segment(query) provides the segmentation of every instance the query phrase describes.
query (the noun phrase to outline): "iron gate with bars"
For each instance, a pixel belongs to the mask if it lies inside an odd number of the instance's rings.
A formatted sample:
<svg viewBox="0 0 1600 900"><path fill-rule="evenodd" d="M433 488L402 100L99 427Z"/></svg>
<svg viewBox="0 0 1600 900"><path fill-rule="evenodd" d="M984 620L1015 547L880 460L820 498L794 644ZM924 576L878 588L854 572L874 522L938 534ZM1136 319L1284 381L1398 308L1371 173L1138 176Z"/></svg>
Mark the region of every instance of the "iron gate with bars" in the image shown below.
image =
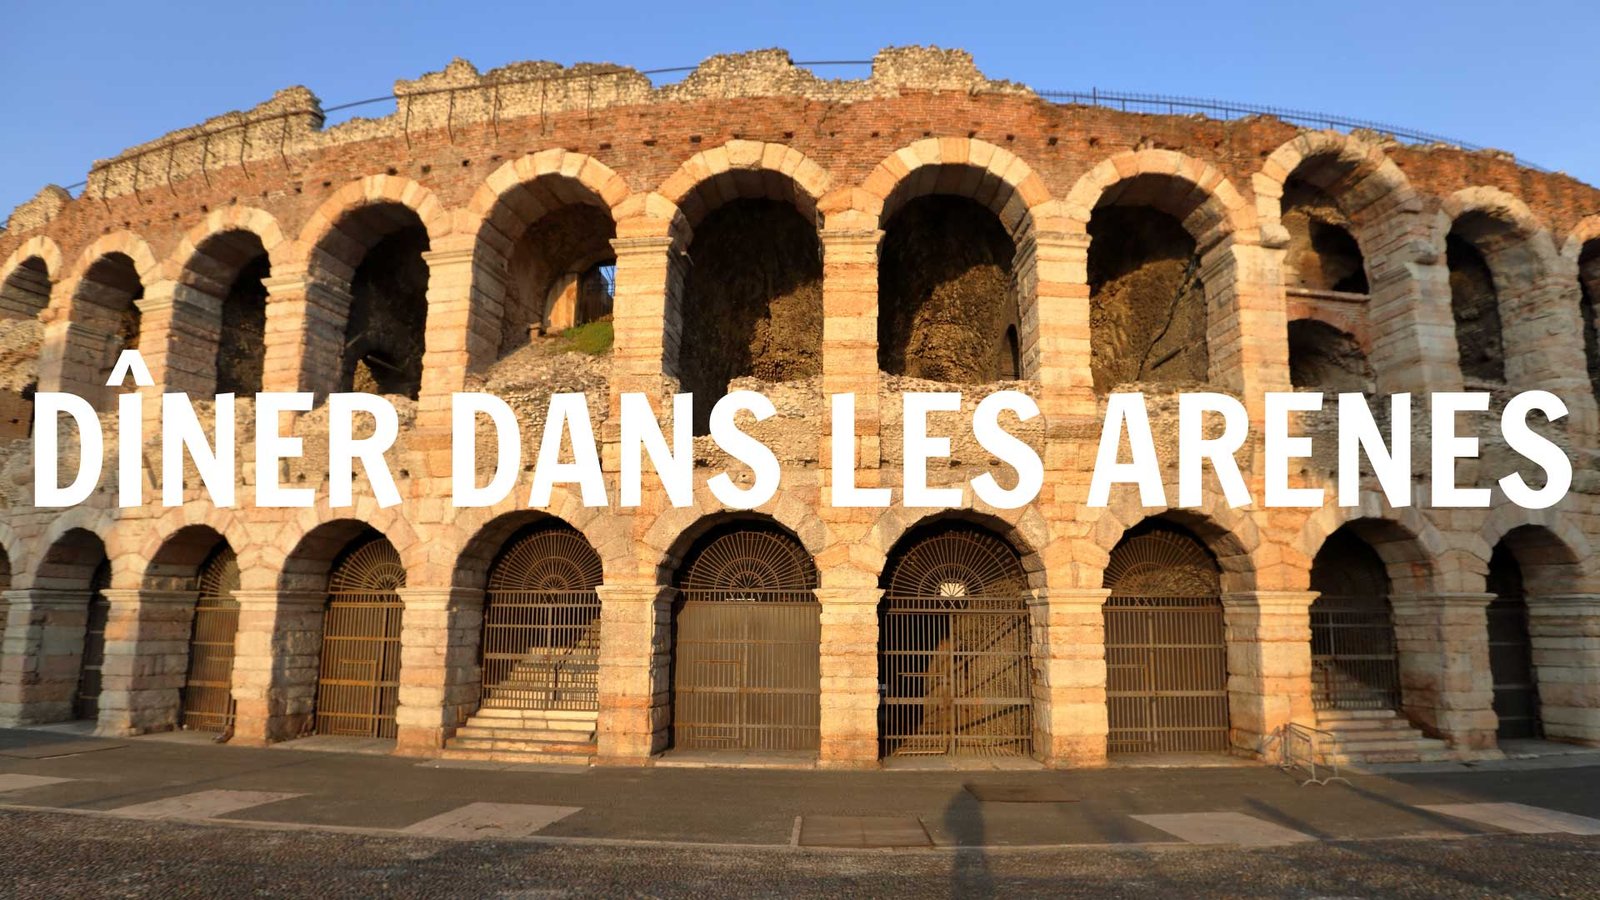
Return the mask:
<svg viewBox="0 0 1600 900"><path fill-rule="evenodd" d="M879 677L880 687L879 734L880 756L943 755L1028 756L1033 748L1031 637L1026 575L1014 551L997 538L974 530L954 530L920 539L893 562L880 614Z"/></svg>
<svg viewBox="0 0 1600 900"><path fill-rule="evenodd" d="M1103 583L1111 591L1104 608L1109 753L1188 752L1223 752L1230 748L1225 619L1220 597L1220 576L1214 559L1195 539L1176 531L1154 529L1125 537L1112 552Z"/></svg>
<svg viewBox="0 0 1600 900"><path fill-rule="evenodd" d="M815 751L820 743L820 606L813 592L819 579L806 551L790 537L769 531L742 529L724 532L705 543L683 571L674 618L673 697L673 746L688 750Z"/></svg>
<svg viewBox="0 0 1600 900"><path fill-rule="evenodd" d="M600 630L600 597L595 589L602 581L601 559L580 533L569 527L543 527L514 538L491 569L485 601L481 649L482 707L536 710L598 710L597 683Z"/></svg>
<svg viewBox="0 0 1600 900"><path fill-rule="evenodd" d="M110 610L109 600L103 592L110 587L110 566L108 560L103 560L96 569L91 580L87 610L86 629L80 659L79 680L74 694L73 711L75 719L96 720L98 716L105 651L105 636Z"/></svg>
<svg viewBox="0 0 1600 900"><path fill-rule="evenodd" d="M396 737L395 713L398 702L402 603L396 591L405 584L405 572L399 556L387 539L374 536L348 553L332 572L325 615L316 704L315 729L318 734L389 738Z"/></svg>
<svg viewBox="0 0 1600 900"><path fill-rule="evenodd" d="M224 543L202 565L197 584L199 593L194 610L188 670L182 694L182 728L213 732L226 732L233 721L234 707L231 692L231 683L239 609L233 593L239 588L240 575L235 553Z"/></svg>
<svg viewBox="0 0 1600 900"><path fill-rule="evenodd" d="M1487 589L1496 595L1487 608L1488 649L1493 686L1493 709L1498 718L1497 738L1538 738L1543 736L1540 701L1535 669L1533 662L1528 608L1520 566L1505 545L1500 545L1492 553Z"/></svg>
<svg viewBox="0 0 1600 900"><path fill-rule="evenodd" d="M1340 530L1326 540L1312 563L1311 588L1320 594L1310 607L1313 703L1317 710L1397 710L1401 702L1398 658L1389 593L1390 582L1383 562L1370 547L1356 535Z"/></svg>

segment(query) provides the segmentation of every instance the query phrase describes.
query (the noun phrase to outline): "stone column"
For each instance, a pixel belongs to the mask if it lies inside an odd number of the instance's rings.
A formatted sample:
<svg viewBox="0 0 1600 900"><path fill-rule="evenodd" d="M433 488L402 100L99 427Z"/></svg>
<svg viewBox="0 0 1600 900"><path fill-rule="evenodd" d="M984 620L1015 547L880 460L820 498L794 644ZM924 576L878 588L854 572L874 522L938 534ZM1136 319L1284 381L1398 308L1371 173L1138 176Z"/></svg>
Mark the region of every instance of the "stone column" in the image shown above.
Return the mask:
<svg viewBox="0 0 1600 900"><path fill-rule="evenodd" d="M179 723L181 693L187 674L191 630L197 593L192 591L124 590L103 590L109 604L97 733L114 737L173 730Z"/></svg>
<svg viewBox="0 0 1600 900"><path fill-rule="evenodd" d="M881 696L878 678L879 629L877 612L883 593L875 588L819 588L814 591L821 605L821 624L819 653L821 702L819 767L839 769L875 768L878 764L878 710Z"/></svg>
<svg viewBox="0 0 1600 900"><path fill-rule="evenodd" d="M1600 594L1535 595L1528 598L1530 635L1541 708L1540 712L1545 736L1549 739L1600 746Z"/></svg>
<svg viewBox="0 0 1600 900"><path fill-rule="evenodd" d="M141 317L140 351L155 383L155 392L187 392L199 398L210 398L216 390L217 352L221 331L222 300L173 281L162 281L147 288L142 299L138 301Z"/></svg>
<svg viewBox="0 0 1600 900"><path fill-rule="evenodd" d="M105 386L114 360L113 349L120 349L121 343L117 336L68 320L61 309L46 309L39 316L44 328L37 368L39 392L71 392L86 399L98 410L107 411L117 408L113 398L117 392Z"/></svg>
<svg viewBox="0 0 1600 900"><path fill-rule="evenodd" d="M1495 596L1487 593L1434 593L1391 596L1404 712L1425 731L1446 741L1457 751L1494 751L1497 720L1492 710L1493 686L1489 663L1487 628L1487 605Z"/></svg>
<svg viewBox="0 0 1600 900"><path fill-rule="evenodd" d="M1091 357L1090 305L1087 272L1088 235L1083 233L1040 232L1031 236L1037 298L1030 318L1037 321L1037 346L1023 348L1024 371L1031 371L1028 360L1034 356L1037 376L1044 388L1040 399L1041 411L1054 432L1058 423L1063 430L1075 419L1092 420L1098 415L1089 361Z"/></svg>
<svg viewBox="0 0 1600 900"><path fill-rule="evenodd" d="M1104 603L1110 592L1103 589L1056 589L1037 592L1029 607L1034 629L1034 665L1039 674L1035 688L1043 702L1036 704L1036 733L1044 739L1035 743L1046 764L1054 768L1102 766L1107 760L1108 719L1106 693L1107 679L1104 640Z"/></svg>
<svg viewBox="0 0 1600 900"><path fill-rule="evenodd" d="M320 398L336 387L348 316L350 285L324 272L313 279L303 265L296 268L280 267L262 282L268 294L264 338L263 391L275 392L307 390L316 392Z"/></svg>
<svg viewBox="0 0 1600 900"><path fill-rule="evenodd" d="M426 342L417 410L416 429L448 431L450 424L450 395L463 389L474 351L491 357L498 340L498 333L493 335L494 345L489 343L490 335L474 332L475 238L471 235L451 235L440 239L422 257L428 268Z"/></svg>
<svg viewBox="0 0 1600 900"><path fill-rule="evenodd" d="M397 754L415 756L436 755L456 727L477 707L479 676L477 649L481 635L483 590L454 588L404 587L397 590L403 602L397 719Z"/></svg>
<svg viewBox="0 0 1600 900"><path fill-rule="evenodd" d="M233 743L258 746L299 736L311 722L315 701L326 595L319 592L263 591L234 591L239 610L232 692L236 707Z"/></svg>
<svg viewBox="0 0 1600 900"><path fill-rule="evenodd" d="M1212 382L1239 391L1253 422L1262 419L1264 392L1289 390L1286 304L1281 269L1283 251L1227 240L1204 253L1200 273L1209 308L1213 311L1207 328Z"/></svg>
<svg viewBox="0 0 1600 900"><path fill-rule="evenodd" d="M677 590L649 584L603 584L595 588L601 600L601 628L598 673L597 765L640 765L665 747L670 725L670 641L671 607Z"/></svg>
<svg viewBox="0 0 1600 900"><path fill-rule="evenodd" d="M884 232L877 230L829 230L820 232L824 258L823 299L824 314L822 344L823 398L839 393L855 393L855 455L858 486L877 486L877 470L881 458L880 437L878 338L878 249ZM819 460L831 460L831 408L821 409ZM824 478L831 476L832 466L824 466Z"/></svg>
<svg viewBox="0 0 1600 900"><path fill-rule="evenodd" d="M74 698L79 678L88 611L89 592L85 591L32 589L7 591L9 614L0 655L0 725L25 725L71 720Z"/></svg>
<svg viewBox="0 0 1600 900"><path fill-rule="evenodd" d="M1232 592L1223 596L1226 633L1230 722L1233 745L1239 749L1259 754L1267 737L1287 723L1314 724L1311 684L1310 607L1318 593L1291 591Z"/></svg>

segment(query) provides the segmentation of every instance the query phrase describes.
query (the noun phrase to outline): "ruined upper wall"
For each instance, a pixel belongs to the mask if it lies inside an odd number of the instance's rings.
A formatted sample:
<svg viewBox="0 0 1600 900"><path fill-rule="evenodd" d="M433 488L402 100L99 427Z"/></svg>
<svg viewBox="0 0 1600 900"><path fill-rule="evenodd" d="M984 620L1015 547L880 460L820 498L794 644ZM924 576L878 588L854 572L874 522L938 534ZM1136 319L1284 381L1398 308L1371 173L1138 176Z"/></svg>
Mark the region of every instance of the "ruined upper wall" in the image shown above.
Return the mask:
<svg viewBox="0 0 1600 900"><path fill-rule="evenodd" d="M875 56L869 79L826 80L794 64L787 51L774 49L710 57L679 83L657 88L639 70L607 64L582 63L569 67L542 61L514 63L482 74L469 62L457 58L442 71L395 82L396 113L380 119L357 119L323 130L324 115L319 100L306 87L289 87L250 111L228 113L129 149L113 159L96 162L89 175L85 196L108 199L228 166L250 164L372 139L507 120L650 103L674 103L742 97L796 96L824 102L851 103L893 95L905 89L1001 93L1033 95L1027 87L984 77L968 52L930 47L885 48Z"/></svg>

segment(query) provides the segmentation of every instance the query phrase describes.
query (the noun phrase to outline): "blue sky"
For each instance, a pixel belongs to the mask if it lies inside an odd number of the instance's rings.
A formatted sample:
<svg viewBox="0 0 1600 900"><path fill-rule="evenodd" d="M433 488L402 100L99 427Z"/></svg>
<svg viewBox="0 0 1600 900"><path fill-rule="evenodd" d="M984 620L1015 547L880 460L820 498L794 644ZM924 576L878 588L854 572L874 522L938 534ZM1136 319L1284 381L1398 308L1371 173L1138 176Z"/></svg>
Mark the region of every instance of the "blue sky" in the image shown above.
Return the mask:
<svg viewBox="0 0 1600 900"><path fill-rule="evenodd" d="M286 0L273 3L54 3L6 0L7 39L0 63L0 117L7 131L0 171L0 217L45 184L81 182L93 160L225 111L251 107L286 85L305 84L328 105L388 94L396 78L412 78L462 55L484 69L517 60L604 61L644 68L691 65L714 53L782 46L798 60L867 58L884 45L928 44L969 49L985 73L1042 88L1146 91L1287 106L1386 122L1513 151L1526 159L1600 185L1600 4L1585 0L1324 2L1001 2L641 3L326 3Z"/></svg>

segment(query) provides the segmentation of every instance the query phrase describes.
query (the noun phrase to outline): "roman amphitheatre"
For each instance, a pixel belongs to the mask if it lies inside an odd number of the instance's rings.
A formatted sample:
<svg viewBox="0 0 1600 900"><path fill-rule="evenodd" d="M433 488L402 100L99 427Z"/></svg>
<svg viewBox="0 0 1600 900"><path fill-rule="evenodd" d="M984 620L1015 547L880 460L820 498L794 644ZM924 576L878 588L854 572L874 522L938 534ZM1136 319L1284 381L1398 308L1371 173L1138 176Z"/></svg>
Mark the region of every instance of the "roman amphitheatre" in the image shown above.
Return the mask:
<svg viewBox="0 0 1600 900"><path fill-rule="evenodd" d="M1263 757L1294 734L1332 734L1324 752L1349 761L1486 759L1523 737L1600 745L1600 348L1600 189L1497 152L1267 115L1224 116L1047 94L985 76L966 52L911 47L881 50L862 79L827 80L776 49L711 58L672 85L617 65L521 63L483 73L464 61L394 86L393 112L329 125L314 94L301 86L96 162L75 194L51 185L12 212L0 238L0 725L88 721L105 736L198 729L236 745L364 739L396 754L605 765L746 764L855 769L937 762L1081 767L1177 753ZM1554 391L1570 413L1539 428L1574 460L1574 489L1554 508L1430 509L1425 429L1416 435L1415 503L1388 506L1371 478L1361 507L1335 506L1331 453L1300 460L1290 481L1329 490L1323 509L1230 508L1211 483L1199 508L1144 507L1131 487L1100 509L1083 504L1107 394L1144 391L1159 435L1170 432L1181 390L1232 393L1259 423L1266 391L1363 391L1377 409L1396 393L1490 391L1495 415L1512 393ZM104 384L113 360L136 347L161 391L237 395L243 423L256 391L312 391L319 405L288 423L308 452L280 468L283 483L325 489L328 393L383 393L401 410L401 441L390 456L404 502L380 509L359 482L354 508L212 508L192 481L185 505L119 507L114 460L98 493L70 510L32 508L32 396L60 390L89 398L114 434L119 389ZM536 436L553 392L586 392L609 479L618 476L619 396L694 392L701 406L742 387L771 396L779 414L750 428L781 460L782 490L752 512L719 508L702 481L729 464L696 418L696 506L674 508L649 480L640 507L585 507L561 487L547 509L450 505L449 396L495 392ZM903 391L961 390L964 407L931 425L955 437L938 485L1008 474L969 434L975 403L1000 389L1027 392L1043 415L1012 429L1044 458L1045 490L1025 508L864 509L828 505L829 394L856 394L856 484L900 484ZM1528 462L1488 439L1460 480L1486 486ZM1265 474L1257 447L1240 458L1254 496ZM1325 434L1332 420L1308 414L1302 430Z"/></svg>

